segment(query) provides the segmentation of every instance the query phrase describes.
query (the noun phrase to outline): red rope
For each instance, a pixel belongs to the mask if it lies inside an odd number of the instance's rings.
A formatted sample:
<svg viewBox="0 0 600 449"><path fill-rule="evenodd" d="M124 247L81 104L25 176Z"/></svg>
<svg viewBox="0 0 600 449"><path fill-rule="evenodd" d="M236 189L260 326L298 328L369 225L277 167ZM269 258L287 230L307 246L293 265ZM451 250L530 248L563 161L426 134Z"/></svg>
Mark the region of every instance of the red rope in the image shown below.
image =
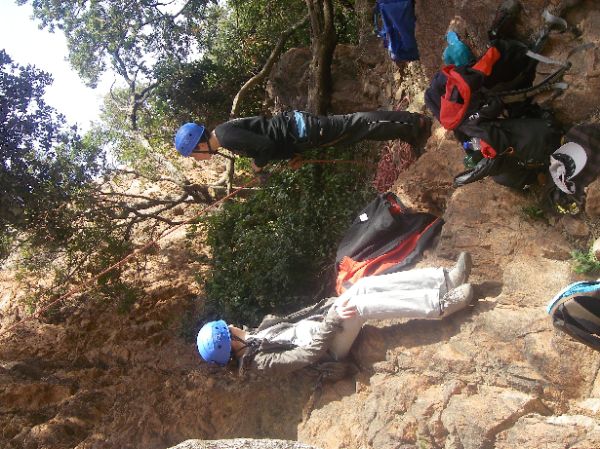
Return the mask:
<svg viewBox="0 0 600 449"><path fill-rule="evenodd" d="M152 246L157 244L158 241L182 227L191 223L208 211L232 197L244 189L256 182L258 178L253 178L252 180L220 199L200 211L197 215L183 223L177 225L165 231L156 239L150 241L141 247L131 253L119 261L108 267L91 278L85 285L81 285L70 290L66 293L54 300L37 311L33 314L28 316L22 320L15 323L0 332L1 336L27 321L40 316L56 304L63 301L76 293L82 293L90 289L97 280L106 274L124 265Z"/></svg>

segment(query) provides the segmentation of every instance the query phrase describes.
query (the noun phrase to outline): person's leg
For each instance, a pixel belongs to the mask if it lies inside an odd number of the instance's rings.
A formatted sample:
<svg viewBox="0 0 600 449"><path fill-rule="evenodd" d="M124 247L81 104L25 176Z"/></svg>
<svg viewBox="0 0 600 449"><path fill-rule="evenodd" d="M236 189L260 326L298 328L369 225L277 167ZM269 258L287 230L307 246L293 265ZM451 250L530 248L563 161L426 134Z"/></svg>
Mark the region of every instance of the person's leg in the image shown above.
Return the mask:
<svg viewBox="0 0 600 449"><path fill-rule="evenodd" d="M359 314L365 319L412 318L437 318L441 316L440 297L445 291L446 287L445 269L439 268L426 268L406 271L386 275L366 277L362 279L340 296L339 301L349 299L349 303L356 306Z"/></svg>
<svg viewBox="0 0 600 449"><path fill-rule="evenodd" d="M336 304L349 300L349 304L355 304L362 319L409 318L439 318L443 311L439 301L446 295L467 282L471 269L472 261L469 253L463 252L458 257L455 265L449 270L441 268L432 268L416 269L384 275L366 277L359 280L351 287L338 297ZM461 295L454 292L453 297Z"/></svg>
<svg viewBox="0 0 600 449"><path fill-rule="evenodd" d="M334 336L329 351L336 360L339 360L347 356L365 321L360 315L358 315L350 319L344 320L342 324L343 329ZM336 305L331 306L335 307Z"/></svg>
<svg viewBox="0 0 600 449"><path fill-rule="evenodd" d="M426 117L420 114L403 111L375 111L371 112L359 112L352 114L319 117L320 131L318 146L351 145L364 140L389 140L400 139L412 144L417 144L424 134L430 127L430 123Z"/></svg>
<svg viewBox="0 0 600 449"><path fill-rule="evenodd" d="M362 139L369 140L375 140L379 141L400 139L407 142L412 145L416 144L423 131L427 124L423 115L404 111L373 111L371 112L361 112L355 114L356 118L367 124L367 129L366 134Z"/></svg>
<svg viewBox="0 0 600 449"><path fill-rule="evenodd" d="M334 338L331 344L330 351L336 359L341 359L347 355L364 322L369 319L412 318L437 318L441 315L440 296L440 289L446 282L443 268L425 268L378 276L365 277L361 279L349 289L337 298L332 308L346 301L356 306L358 313L356 317L343 321L343 329Z"/></svg>
<svg viewBox="0 0 600 449"><path fill-rule="evenodd" d="M467 282L471 269L471 257L469 253L461 252L453 269L432 268L416 269L389 274L362 278L336 299L333 308L346 301L357 308L358 316L343 322L344 329L334 338L330 350L334 356L339 359L347 355L364 322L369 319L420 318L433 319L448 315L464 308L471 300L473 294L471 286Z"/></svg>

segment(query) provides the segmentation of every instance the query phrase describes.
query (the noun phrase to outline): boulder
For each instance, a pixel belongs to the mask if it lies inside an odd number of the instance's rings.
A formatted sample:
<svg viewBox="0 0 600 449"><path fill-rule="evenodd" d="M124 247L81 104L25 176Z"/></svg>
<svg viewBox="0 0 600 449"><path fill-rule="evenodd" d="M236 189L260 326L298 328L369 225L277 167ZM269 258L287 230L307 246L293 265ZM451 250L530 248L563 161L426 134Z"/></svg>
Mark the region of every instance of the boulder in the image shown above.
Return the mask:
<svg viewBox="0 0 600 449"><path fill-rule="evenodd" d="M498 434L495 443L495 449L512 449L517 447L524 449L536 449L542 447L546 449L581 448L595 448L600 447L600 425L597 419L581 415L542 416L538 414L532 414L520 418L514 425Z"/></svg>
<svg viewBox="0 0 600 449"><path fill-rule="evenodd" d="M318 449L317 447L294 441L290 441L273 439L257 439L239 438L227 440L187 440L168 449Z"/></svg>

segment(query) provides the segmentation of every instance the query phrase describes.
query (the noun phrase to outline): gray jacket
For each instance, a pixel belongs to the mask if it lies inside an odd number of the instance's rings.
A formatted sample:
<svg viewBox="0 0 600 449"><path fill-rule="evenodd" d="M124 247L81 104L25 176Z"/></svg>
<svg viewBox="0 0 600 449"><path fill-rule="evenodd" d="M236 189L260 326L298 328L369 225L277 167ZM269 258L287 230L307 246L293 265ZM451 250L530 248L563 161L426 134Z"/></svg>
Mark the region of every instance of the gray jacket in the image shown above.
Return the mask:
<svg viewBox="0 0 600 449"><path fill-rule="evenodd" d="M310 344L302 347L289 344L264 340L257 342L258 346L249 350L240 360L240 370L242 374L248 371L260 371L266 373L278 375L285 375L319 362L329 362L334 361L328 353L331 341L342 328L342 320L337 313L331 306L336 298L327 298L312 306L285 317L278 317L271 315L266 316L254 332L270 329L276 329L282 331L292 326L300 320L309 319L321 321L319 330L314 336Z"/></svg>

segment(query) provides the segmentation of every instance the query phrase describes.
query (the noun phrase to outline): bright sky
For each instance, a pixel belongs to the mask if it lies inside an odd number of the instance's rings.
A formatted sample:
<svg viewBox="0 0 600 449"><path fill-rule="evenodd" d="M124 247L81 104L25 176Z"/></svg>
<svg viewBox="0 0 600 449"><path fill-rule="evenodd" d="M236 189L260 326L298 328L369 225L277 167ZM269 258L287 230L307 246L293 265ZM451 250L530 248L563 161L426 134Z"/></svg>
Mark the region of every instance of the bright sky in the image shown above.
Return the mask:
<svg viewBox="0 0 600 449"><path fill-rule="evenodd" d="M53 75L54 83L47 88L45 98L48 104L64 115L70 124L77 123L82 131L88 130L91 120L97 120L104 95L109 90L113 76L105 76L97 89L91 89L85 86L66 60L67 52L66 41L61 31L50 33L45 30L39 30L37 23L31 20L32 11L30 5L17 6L13 0L0 0L0 48L4 48L10 57L16 62L22 65L31 64Z"/></svg>

